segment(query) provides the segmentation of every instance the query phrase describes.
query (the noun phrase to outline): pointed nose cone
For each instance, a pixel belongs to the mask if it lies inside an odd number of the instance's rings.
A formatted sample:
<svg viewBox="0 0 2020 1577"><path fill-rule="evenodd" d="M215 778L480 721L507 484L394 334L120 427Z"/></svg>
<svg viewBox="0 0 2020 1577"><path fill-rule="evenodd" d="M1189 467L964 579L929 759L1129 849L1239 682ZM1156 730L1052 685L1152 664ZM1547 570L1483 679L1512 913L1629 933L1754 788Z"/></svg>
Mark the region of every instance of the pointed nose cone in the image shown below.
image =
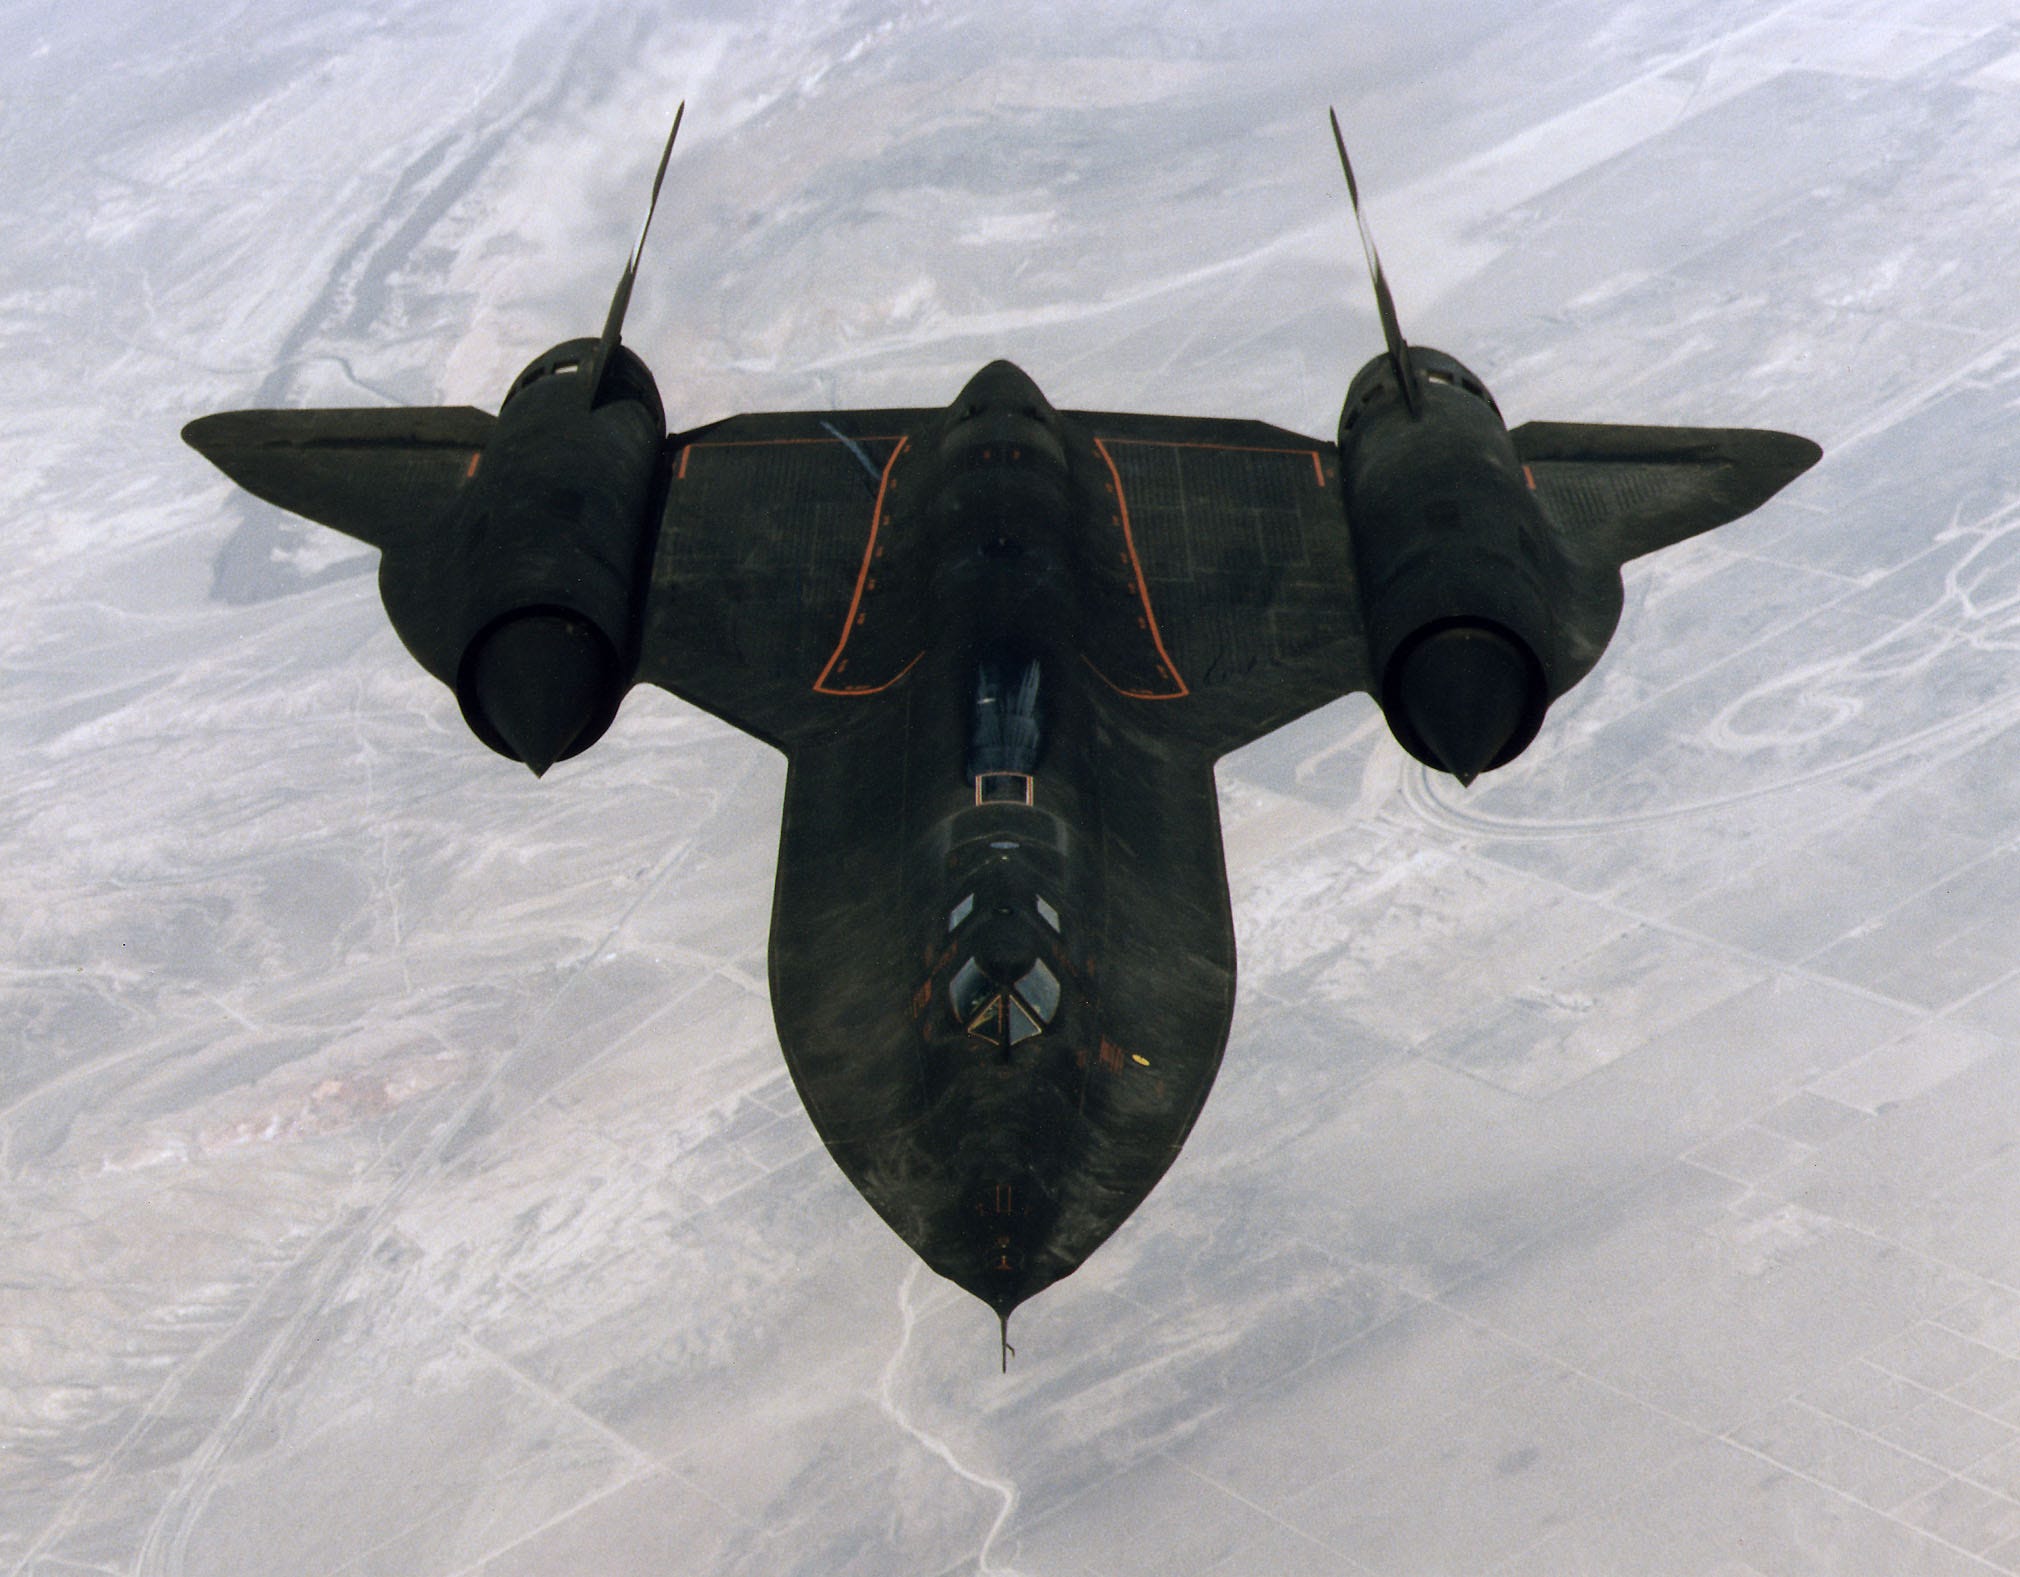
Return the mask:
<svg viewBox="0 0 2020 1577"><path fill-rule="evenodd" d="M1511 757L1540 720L1540 711L1532 712L1535 677L1525 655L1505 636L1480 626L1455 626L1419 642L1405 657L1394 691L1408 733L1421 748L1412 753L1469 785L1480 772Z"/></svg>
<svg viewBox="0 0 2020 1577"><path fill-rule="evenodd" d="M487 635L473 659L465 688L465 711L475 711L509 756L524 763L538 776L581 745L604 711L613 676L608 646L595 630L575 619L557 613L533 613L514 618Z"/></svg>
<svg viewBox="0 0 2020 1577"><path fill-rule="evenodd" d="M1043 1290L1043 1286L1033 1286L1021 1267L1016 1271L997 1269L998 1261L991 1257L978 1285L962 1282L963 1287L985 1304L999 1319L1008 1352L1007 1333L1009 1320L1018 1307L1037 1292Z"/></svg>
<svg viewBox="0 0 2020 1577"><path fill-rule="evenodd" d="M963 1192L964 1203L946 1224L951 1229L927 1259L934 1269L987 1305L1007 1330L1008 1320L1017 1307L1076 1266L1083 1254L1061 1264L1054 1232L1058 1210L1053 1195L1028 1169L1005 1156L1005 1164L985 1166Z"/></svg>

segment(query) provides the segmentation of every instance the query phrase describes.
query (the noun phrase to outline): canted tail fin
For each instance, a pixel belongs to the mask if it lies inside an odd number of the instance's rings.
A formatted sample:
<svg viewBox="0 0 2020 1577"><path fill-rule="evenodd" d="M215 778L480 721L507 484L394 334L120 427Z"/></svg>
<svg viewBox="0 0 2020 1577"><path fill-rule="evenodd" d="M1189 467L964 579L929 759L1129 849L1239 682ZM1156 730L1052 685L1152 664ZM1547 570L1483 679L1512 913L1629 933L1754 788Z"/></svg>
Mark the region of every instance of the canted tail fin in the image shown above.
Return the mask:
<svg viewBox="0 0 2020 1577"><path fill-rule="evenodd" d="M679 105L654 178L645 218L613 297L601 335L591 361L586 383L592 407L601 399L607 369L613 364L643 250L684 113L684 99Z"/></svg>
<svg viewBox="0 0 2020 1577"><path fill-rule="evenodd" d="M1408 346L1401 332L1392 297L1373 239L1359 200L1357 186L1336 112L1328 108L1331 127L1371 276L1381 325L1390 359L1407 409L1415 416L1421 412L1421 396Z"/></svg>

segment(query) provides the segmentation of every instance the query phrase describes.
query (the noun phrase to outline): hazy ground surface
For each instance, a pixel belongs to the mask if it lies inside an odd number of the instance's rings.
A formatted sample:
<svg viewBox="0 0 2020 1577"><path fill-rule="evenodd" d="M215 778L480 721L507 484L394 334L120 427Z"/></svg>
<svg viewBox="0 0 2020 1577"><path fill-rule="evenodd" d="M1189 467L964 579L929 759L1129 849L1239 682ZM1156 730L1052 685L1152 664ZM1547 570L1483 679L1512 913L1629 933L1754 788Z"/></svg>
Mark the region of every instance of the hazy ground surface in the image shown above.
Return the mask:
<svg viewBox="0 0 2020 1577"><path fill-rule="evenodd" d="M1020 1574L1024 1577L1477 1573L1873 1574L2020 1571L2020 1146L2020 35L2009 0L1485 4L1103 5L1029 20L987 3L669 7L66 0L0 13L0 510L0 850L0 1575ZM1340 104L1411 335L1463 355L1520 419L1760 423L1817 437L1826 461L1758 517L1636 568L1617 645L1519 764L1465 792L1406 763L1364 700L1339 704L1228 760L1220 773L1244 973L1225 1072L1184 1157L1110 1247L1018 1315L1019 1361L1000 1377L989 1315L916 1266L822 1153L780 1065L762 980L780 760L665 696L640 691L601 747L540 783L481 749L384 624L366 554L245 502L175 439L189 415L255 403L495 402L525 359L600 321L675 99L691 110L627 336L654 364L676 425L747 409L942 402L989 356L1011 355L1062 405L1258 416L1320 434L1377 338L1322 113Z"/></svg>

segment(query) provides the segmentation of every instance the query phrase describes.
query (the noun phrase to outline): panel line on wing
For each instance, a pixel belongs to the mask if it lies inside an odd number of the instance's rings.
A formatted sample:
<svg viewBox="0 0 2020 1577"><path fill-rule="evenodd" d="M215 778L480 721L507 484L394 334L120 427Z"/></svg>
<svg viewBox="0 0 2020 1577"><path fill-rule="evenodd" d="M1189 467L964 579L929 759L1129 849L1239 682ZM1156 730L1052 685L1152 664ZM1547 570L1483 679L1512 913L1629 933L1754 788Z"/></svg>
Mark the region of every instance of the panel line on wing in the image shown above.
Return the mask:
<svg viewBox="0 0 2020 1577"><path fill-rule="evenodd" d="M686 480L689 455L694 450L708 448L722 449L841 443L848 444L848 440L837 434L833 437L777 438L735 440L700 440L680 445L680 459L675 472L676 480ZM857 444L897 441L901 446L904 441L902 435L886 434L870 434L853 440Z"/></svg>
<svg viewBox="0 0 2020 1577"><path fill-rule="evenodd" d="M1178 441L1162 439L1117 437L1097 439L1097 445L1104 443L1215 451L1219 452L1291 455L1308 455L1312 462L1316 484L1322 488L1326 483L1321 450L1315 448L1220 444L1197 441Z"/></svg>

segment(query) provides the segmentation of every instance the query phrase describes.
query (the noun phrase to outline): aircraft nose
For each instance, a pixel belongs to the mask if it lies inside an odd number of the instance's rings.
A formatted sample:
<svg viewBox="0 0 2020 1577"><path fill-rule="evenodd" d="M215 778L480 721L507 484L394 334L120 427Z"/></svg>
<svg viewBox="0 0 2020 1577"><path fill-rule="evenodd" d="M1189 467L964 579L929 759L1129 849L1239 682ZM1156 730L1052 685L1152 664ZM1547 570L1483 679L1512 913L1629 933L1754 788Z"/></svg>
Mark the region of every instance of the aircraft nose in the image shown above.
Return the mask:
<svg viewBox="0 0 2020 1577"><path fill-rule="evenodd" d="M1031 1285L1033 1264L1050 1224L1048 1194L1025 1169L1007 1169L978 1177L968 1186L967 1247L969 1261L962 1274L951 1278L990 1306L1006 1323L1010 1313L1036 1288Z"/></svg>

